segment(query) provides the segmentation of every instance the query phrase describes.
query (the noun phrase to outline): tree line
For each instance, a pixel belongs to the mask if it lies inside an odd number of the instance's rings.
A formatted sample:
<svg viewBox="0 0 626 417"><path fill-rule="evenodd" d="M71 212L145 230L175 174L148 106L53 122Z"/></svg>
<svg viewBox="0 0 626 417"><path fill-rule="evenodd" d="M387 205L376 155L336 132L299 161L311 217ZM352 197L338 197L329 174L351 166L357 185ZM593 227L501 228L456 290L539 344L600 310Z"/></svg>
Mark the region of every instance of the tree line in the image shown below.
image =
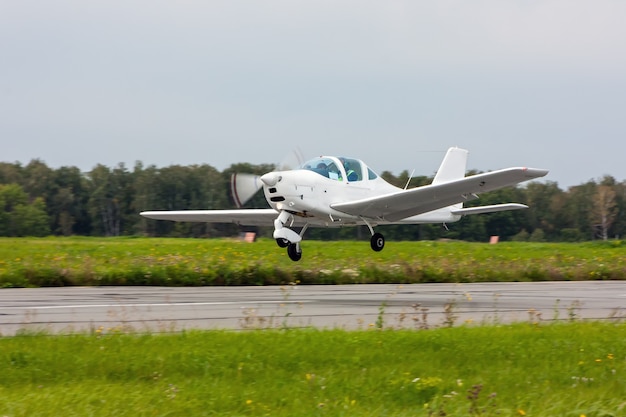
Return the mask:
<svg viewBox="0 0 626 417"><path fill-rule="evenodd" d="M139 161L130 169L123 162L112 168L99 164L88 172L82 172L76 167L51 168L36 158L25 165L18 163L0 163L0 236L71 236L132 236L211 237L234 236L243 231L255 231L261 236L271 236L272 228L244 228L231 224L180 223L148 220L137 214L144 210L226 209L234 208L230 186L230 175L235 172L262 174L273 169L272 165L233 164L222 172L207 164L186 166L174 165L166 167L145 166ZM536 181L483 194L476 200L468 202L467 206L508 202L519 202L530 205L530 209L470 216L450 225L393 225L380 228L389 240L420 240L446 238L473 241L485 241L495 234L504 240L559 241L579 241L616 238L626 234L626 181L619 182L609 175L565 190L560 189L556 183ZM366 228L323 229L313 228L307 231L307 239L341 239L370 238ZM388 182L403 187L407 184L411 187L428 184L433 178L424 176L409 178L408 170L396 175L386 171L380 175ZM268 207L261 191L245 207Z"/></svg>

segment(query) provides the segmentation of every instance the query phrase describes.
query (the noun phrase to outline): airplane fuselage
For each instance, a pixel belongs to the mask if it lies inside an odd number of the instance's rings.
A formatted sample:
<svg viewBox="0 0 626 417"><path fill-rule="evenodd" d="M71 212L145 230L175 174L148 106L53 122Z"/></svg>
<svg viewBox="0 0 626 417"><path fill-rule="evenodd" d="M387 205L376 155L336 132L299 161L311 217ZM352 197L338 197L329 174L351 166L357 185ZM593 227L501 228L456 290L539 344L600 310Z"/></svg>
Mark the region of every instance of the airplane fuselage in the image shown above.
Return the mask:
<svg viewBox="0 0 626 417"><path fill-rule="evenodd" d="M389 222L379 219L354 216L332 208L334 204L359 200L377 196L404 192L401 188L391 185L372 171L361 160L332 157L320 157L306 163L302 169L274 172L265 175L260 179L264 184L263 189L266 199L272 208L279 212L285 210L309 224L324 227L338 227L365 224L376 225ZM458 220L460 216L451 215L449 210L441 209L421 215L411 217L393 223L413 223L452 222ZM326 168L316 168L326 163Z"/></svg>

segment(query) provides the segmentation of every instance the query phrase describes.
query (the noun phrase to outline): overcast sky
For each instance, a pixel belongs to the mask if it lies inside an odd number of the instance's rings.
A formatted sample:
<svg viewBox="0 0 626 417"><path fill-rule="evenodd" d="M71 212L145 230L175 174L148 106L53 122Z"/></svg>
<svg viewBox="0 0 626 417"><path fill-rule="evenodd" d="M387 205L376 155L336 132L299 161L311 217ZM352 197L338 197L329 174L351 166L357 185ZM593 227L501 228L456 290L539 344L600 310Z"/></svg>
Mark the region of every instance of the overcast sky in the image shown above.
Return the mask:
<svg viewBox="0 0 626 417"><path fill-rule="evenodd" d="M99 163L113 167L122 161L131 168L138 159L146 165L209 164L221 170L236 162L277 163L295 147L309 157L339 154L361 158L377 172L415 170L415 175L432 175L449 145L470 149L468 168L485 171L516 165L551 169L547 178L563 189L608 175L626 181L626 0L367 1L313 1L105 0L1 0L0 11L0 161L26 163L38 157L52 167L75 166L87 171Z"/></svg>

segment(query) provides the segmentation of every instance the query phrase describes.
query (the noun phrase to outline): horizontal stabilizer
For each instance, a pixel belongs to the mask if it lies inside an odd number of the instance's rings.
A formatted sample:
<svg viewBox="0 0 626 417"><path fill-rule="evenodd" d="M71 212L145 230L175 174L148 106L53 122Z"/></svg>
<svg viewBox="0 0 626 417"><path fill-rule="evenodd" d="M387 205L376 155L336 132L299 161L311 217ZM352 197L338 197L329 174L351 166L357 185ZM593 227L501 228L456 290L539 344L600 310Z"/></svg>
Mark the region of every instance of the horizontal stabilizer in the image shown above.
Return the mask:
<svg viewBox="0 0 626 417"><path fill-rule="evenodd" d="M454 215L465 215L487 213L503 211L525 209L529 207L523 204L515 203L507 203L505 204L501 204L481 206L476 207L460 208L452 208L450 212Z"/></svg>

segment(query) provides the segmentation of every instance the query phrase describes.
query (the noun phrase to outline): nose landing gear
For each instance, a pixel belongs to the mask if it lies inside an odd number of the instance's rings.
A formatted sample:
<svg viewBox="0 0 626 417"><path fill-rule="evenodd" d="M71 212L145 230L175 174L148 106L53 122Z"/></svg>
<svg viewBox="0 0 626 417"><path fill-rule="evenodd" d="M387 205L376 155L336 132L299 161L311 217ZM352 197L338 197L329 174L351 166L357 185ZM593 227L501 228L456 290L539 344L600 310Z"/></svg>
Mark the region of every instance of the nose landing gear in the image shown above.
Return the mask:
<svg viewBox="0 0 626 417"><path fill-rule="evenodd" d="M288 257L293 261L299 261L302 256L302 250L299 243L302 241L302 237L309 224L305 224L299 234L285 225L290 221L291 222L290 226L293 225L293 215L287 211L283 210L274 222L275 229L273 235L274 238L278 246L282 248L287 248Z"/></svg>

